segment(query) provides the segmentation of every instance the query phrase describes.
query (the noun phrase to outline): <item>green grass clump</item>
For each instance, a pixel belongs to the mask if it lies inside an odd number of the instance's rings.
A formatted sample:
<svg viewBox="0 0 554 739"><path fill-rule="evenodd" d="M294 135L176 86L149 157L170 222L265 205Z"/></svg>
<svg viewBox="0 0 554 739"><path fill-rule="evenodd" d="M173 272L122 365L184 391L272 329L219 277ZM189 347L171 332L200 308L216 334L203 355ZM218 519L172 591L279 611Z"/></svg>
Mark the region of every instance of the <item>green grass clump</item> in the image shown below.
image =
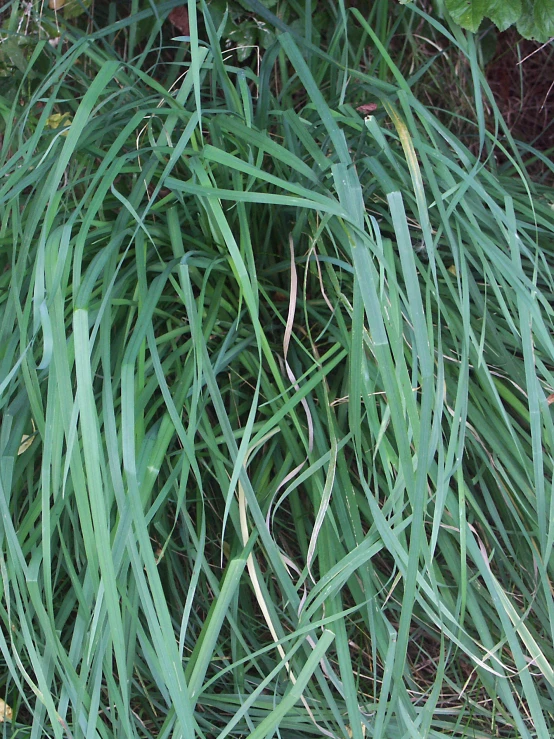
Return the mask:
<svg viewBox="0 0 554 739"><path fill-rule="evenodd" d="M256 73L223 57L217 29L204 7L201 40L191 11L191 41L180 43L163 79L152 62L156 25L141 56L125 63L109 47L111 28L40 47L5 122L0 160L0 338L1 690L15 717L1 726L5 737L300 737L550 737L554 726L552 555L553 541L553 230L552 191L527 179L521 153L504 130L487 131L482 110L483 83L471 41L458 42L473 67L476 102L475 147L463 145L416 97L369 23L355 10L343 15L325 53L304 37L279 32ZM366 120L355 108L370 101L379 107ZM362 51L371 41L376 55L361 65ZM48 72L32 77L34 60Z"/></svg>

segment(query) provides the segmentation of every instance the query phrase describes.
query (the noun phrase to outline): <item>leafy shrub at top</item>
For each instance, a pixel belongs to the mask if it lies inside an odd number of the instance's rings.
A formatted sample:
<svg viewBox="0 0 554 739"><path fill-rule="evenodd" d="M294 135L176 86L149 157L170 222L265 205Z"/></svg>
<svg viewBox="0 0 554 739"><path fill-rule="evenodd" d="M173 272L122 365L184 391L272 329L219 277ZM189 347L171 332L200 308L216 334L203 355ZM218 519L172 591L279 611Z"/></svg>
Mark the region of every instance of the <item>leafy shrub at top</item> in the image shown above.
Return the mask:
<svg viewBox="0 0 554 739"><path fill-rule="evenodd" d="M478 30L484 18L489 18L502 32L515 23L519 32L524 38L537 40L544 43L548 42L554 35L554 0L445 0L445 6L454 21L465 29L474 32Z"/></svg>

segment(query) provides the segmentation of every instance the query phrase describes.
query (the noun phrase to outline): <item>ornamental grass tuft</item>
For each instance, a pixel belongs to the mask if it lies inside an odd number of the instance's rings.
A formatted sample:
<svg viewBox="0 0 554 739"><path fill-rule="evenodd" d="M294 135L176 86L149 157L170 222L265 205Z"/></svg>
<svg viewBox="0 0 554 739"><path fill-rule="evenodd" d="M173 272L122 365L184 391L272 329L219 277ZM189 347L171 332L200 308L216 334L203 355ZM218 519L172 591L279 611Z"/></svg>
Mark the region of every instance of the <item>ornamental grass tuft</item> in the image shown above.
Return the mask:
<svg viewBox="0 0 554 739"><path fill-rule="evenodd" d="M289 31L279 26L258 67L240 65L225 49L217 16L189 2L190 36L157 47L172 1L88 33L67 27L58 44L38 44L14 100L4 108L0 169L0 695L13 713L0 726L1 736L63 739L330 737L341 738L550 737L554 730L553 566L554 218L552 189L529 179L526 161L546 156L515 143L498 112L485 122L484 103L496 110L478 63L474 39L427 20L470 64L475 119L466 121L463 141L413 92L425 69L407 78L390 55L385 24L341 5L328 46L317 46L307 14ZM117 33L135 41L127 58L114 42ZM150 32L140 39L143 19L150 19Z"/></svg>

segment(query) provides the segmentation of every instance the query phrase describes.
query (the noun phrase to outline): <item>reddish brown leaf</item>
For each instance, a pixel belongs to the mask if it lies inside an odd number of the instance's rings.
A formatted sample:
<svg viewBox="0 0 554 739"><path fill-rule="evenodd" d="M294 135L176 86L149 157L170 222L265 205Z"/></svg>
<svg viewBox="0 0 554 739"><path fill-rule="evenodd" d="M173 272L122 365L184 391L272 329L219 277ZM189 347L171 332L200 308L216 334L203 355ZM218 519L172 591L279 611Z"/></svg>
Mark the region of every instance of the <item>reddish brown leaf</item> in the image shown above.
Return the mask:
<svg viewBox="0 0 554 739"><path fill-rule="evenodd" d="M368 115L372 113L376 110L377 110L377 104L373 103L368 103L360 105L356 109L357 111L364 115Z"/></svg>
<svg viewBox="0 0 554 739"><path fill-rule="evenodd" d="M180 6L175 8L171 11L169 15L169 19L171 22L183 35L188 36L190 32L188 11L185 6Z"/></svg>

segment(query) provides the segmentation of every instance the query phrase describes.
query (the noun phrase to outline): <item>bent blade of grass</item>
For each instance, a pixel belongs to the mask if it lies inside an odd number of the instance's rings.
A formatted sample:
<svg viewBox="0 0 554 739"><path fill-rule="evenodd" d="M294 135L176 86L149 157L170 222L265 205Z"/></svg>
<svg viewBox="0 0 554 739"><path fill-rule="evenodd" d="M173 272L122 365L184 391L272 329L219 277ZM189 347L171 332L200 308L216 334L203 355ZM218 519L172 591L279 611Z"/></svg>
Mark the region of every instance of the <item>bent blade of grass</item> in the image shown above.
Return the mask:
<svg viewBox="0 0 554 739"><path fill-rule="evenodd" d="M189 674L188 683L191 701L197 700L203 682L210 663L213 657L216 644L223 622L227 615L230 603L238 587L242 573L247 562L247 557L242 557L230 561L225 572L219 595L213 604L213 608L207 618L193 654L188 664L187 670Z"/></svg>
<svg viewBox="0 0 554 739"><path fill-rule="evenodd" d="M256 728L250 735L250 739L262 739L275 731L282 719L301 697L302 693L312 676L317 666L331 645L335 637L334 633L329 630L325 630L308 658L296 681L281 701L278 707L273 710Z"/></svg>

